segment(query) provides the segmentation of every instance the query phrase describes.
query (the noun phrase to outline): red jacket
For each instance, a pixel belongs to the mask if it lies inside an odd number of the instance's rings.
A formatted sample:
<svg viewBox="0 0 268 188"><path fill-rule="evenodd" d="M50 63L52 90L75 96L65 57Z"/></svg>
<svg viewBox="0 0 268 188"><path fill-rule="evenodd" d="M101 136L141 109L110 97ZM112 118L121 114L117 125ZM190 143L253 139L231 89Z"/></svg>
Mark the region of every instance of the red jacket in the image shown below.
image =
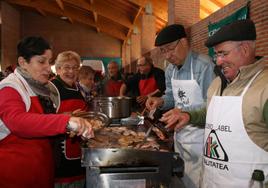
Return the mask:
<svg viewBox="0 0 268 188"><path fill-rule="evenodd" d="M47 115L42 114L43 110L37 97L38 96L30 96L30 107L27 112L25 101L23 98L15 88L5 87L0 90L0 187L3 188L47 188L54 187L54 164L49 136L53 136L59 134L61 134L65 132L66 125L69 119L69 115L57 115L53 114ZM4 138L1 135L6 134ZM9 133L6 133L8 129Z"/></svg>

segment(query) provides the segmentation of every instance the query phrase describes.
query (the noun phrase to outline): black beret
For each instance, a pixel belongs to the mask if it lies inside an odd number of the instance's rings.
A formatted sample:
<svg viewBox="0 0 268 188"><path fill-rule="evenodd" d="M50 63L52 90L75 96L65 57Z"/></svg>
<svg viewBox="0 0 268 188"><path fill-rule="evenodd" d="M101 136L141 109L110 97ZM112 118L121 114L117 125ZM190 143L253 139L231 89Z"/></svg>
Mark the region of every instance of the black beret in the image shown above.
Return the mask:
<svg viewBox="0 0 268 188"><path fill-rule="evenodd" d="M179 39L186 37L186 33L184 27L182 25L176 24L171 25L167 26L160 31L155 40L155 46L160 46L165 44L170 43Z"/></svg>
<svg viewBox="0 0 268 188"><path fill-rule="evenodd" d="M220 43L227 41L235 41L252 40L256 40L256 30L255 25L252 20L247 19L245 20L238 20L231 23L222 27L213 35L209 37L205 44L208 47L212 47Z"/></svg>

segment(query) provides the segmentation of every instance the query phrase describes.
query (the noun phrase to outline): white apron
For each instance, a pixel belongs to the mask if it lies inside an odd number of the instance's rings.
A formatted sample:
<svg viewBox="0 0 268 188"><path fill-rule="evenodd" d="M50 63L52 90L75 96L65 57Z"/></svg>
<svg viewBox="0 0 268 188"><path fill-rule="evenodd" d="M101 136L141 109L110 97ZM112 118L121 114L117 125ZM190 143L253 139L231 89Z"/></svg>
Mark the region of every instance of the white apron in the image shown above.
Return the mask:
<svg viewBox="0 0 268 188"><path fill-rule="evenodd" d="M174 133L174 147L176 152L180 153L181 156L185 163L185 173L183 179L186 188L198 188L200 184L200 175L202 163L202 151L203 143L204 129L197 128L191 125L187 125L187 126L180 130ZM174 70L171 80L173 95L176 107L180 108L192 106L197 106L195 105L201 106L204 101L202 97L202 92L200 87L194 78L193 74L192 65L192 59L191 62L191 80L178 80L174 79Z"/></svg>
<svg viewBox="0 0 268 188"><path fill-rule="evenodd" d="M207 110L206 127L205 129L203 162L204 172L202 188L248 188L254 169L262 169L266 177L264 181L267 181L268 165L268 153L259 147L249 138L244 126L242 115L242 102L244 94L245 94L252 82L261 71L259 71L250 81L243 91L241 96L213 96Z"/></svg>

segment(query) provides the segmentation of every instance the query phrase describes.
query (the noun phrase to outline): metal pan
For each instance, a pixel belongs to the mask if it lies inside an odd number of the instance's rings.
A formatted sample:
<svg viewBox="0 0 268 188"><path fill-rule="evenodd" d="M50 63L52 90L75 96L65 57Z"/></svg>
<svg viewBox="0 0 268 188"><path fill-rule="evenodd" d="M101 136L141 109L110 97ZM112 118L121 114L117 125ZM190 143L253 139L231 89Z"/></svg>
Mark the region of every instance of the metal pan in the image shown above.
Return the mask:
<svg viewBox="0 0 268 188"><path fill-rule="evenodd" d="M109 117L105 114L104 113L91 111L87 112L82 111L80 112L79 112L72 114L72 116L85 118L88 119L95 119L100 120L103 124L103 126L108 126L109 124Z"/></svg>

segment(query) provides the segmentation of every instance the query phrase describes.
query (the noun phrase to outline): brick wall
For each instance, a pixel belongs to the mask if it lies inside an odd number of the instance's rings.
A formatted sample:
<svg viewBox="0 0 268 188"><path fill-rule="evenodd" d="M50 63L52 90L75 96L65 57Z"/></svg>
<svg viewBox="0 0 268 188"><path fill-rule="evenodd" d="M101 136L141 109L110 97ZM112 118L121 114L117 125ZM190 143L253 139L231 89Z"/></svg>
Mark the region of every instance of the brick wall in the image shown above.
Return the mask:
<svg viewBox="0 0 268 188"><path fill-rule="evenodd" d="M179 23L185 26L185 27L189 27L201 19L199 17L200 5L200 0L189 0L185 1L179 0L169 0L168 3L168 23L171 24L175 23Z"/></svg>
<svg viewBox="0 0 268 188"><path fill-rule="evenodd" d="M200 52L207 54L208 50L204 45L205 40L207 40L208 34L208 28L207 26L209 22L213 23L218 21L228 16L240 8L247 4L248 0L236 0L231 3L223 8L214 13L208 17L195 24L191 27L190 38L191 44L193 49ZM249 17L256 23L257 36L256 48L257 47L256 55L263 56L268 56L268 0L251 0L249 9L250 15Z"/></svg>
<svg viewBox="0 0 268 188"><path fill-rule="evenodd" d="M37 35L42 36L48 40L51 44L55 55L64 50L73 50L79 53L83 57L121 57L121 48L122 42L116 39L102 33L97 33L94 28L76 23L70 24L72 23L49 16L41 16L40 14L24 10L19 10L5 2L1 1L1 13L2 17L1 34L1 53L1 67L3 71L8 65L17 63L16 54L16 46L19 40L24 36Z"/></svg>
<svg viewBox="0 0 268 188"><path fill-rule="evenodd" d="M16 64L17 60L16 49L17 41L19 40L20 36L20 15L18 11L7 3L2 1L1 2L1 17L2 22L1 27L1 70L6 70L4 69L10 65L15 64Z"/></svg>
<svg viewBox="0 0 268 188"><path fill-rule="evenodd" d="M55 54L65 50L73 50L80 54L80 56L95 57L121 57L121 41L118 40L102 33L97 33L94 29L87 26L76 23L71 24L70 22L58 19L56 17L48 16L45 17L35 13L27 11L22 11L22 36L35 35L40 35L46 38L53 46L53 50Z"/></svg>

